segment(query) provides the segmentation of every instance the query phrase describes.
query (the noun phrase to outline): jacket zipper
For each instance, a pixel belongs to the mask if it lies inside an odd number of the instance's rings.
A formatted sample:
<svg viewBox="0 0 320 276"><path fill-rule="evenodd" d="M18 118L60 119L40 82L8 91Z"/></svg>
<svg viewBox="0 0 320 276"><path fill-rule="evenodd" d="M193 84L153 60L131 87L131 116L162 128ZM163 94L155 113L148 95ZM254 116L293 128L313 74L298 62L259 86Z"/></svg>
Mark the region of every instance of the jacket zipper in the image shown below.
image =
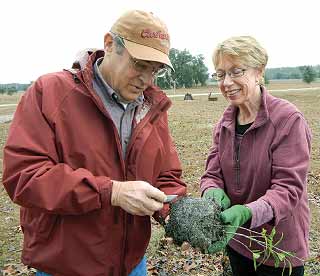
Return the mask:
<svg viewBox="0 0 320 276"><path fill-rule="evenodd" d="M146 122L152 121L149 119L153 117L151 116L154 115L158 114L158 111L162 105L159 103L156 109L151 112L149 111L145 117L139 125L134 129L133 130L131 137L130 142L127 146L126 152L124 160L125 160L125 179L127 179L127 170L126 172L127 165L127 161L129 152L132 146L132 142L138 134L143 127L148 123ZM123 220L124 226L124 239L123 249L121 255L121 268L120 275L125 275L127 271L124 265L124 256L126 251L127 239L127 222L129 214L124 215L124 222ZM121 125L122 121L121 119L120 128L121 130Z"/></svg>
<svg viewBox="0 0 320 276"><path fill-rule="evenodd" d="M128 214L127 214L123 216L124 233L123 246L123 250L122 250L120 262L121 266L120 271L120 275L125 275L126 271L126 269L124 265L124 256L126 251L127 237L127 220ZM126 172L127 164L127 157L132 144L131 141L127 147L125 157L123 157L121 138L121 134L116 139L117 145L118 143L118 148L120 148L120 160L122 160L122 164L124 175L124 181L128 180L127 179L127 170ZM151 115L149 112L140 125L135 129L133 131L131 138L136 137L137 135L147 122L148 122ZM109 116L105 111L103 107L102 109L96 100L94 96L93 98L101 112L109 119L113 122ZM157 114L157 110L161 109L160 107L165 106L160 104L163 102L159 102L156 109L151 113L153 114ZM123 114L120 121L120 134L122 130L122 122L124 114ZM91 91L89 87L87 86L85 82L83 82L84 86L90 91ZM114 133L119 134L115 131L115 127L113 123ZM129 140L132 141L132 139Z"/></svg>
<svg viewBox="0 0 320 276"><path fill-rule="evenodd" d="M123 219L123 223L124 227L123 226L124 231L123 244L122 248L123 248L121 255L120 268L120 275L126 275L126 269L124 265L125 251L126 253L127 245L127 221L129 218L129 214L125 213L125 215ZM125 173L125 181L127 178L127 170L126 172L127 164L127 157L130 149L129 146L131 145L131 141L128 146L127 144L127 147L124 159L125 165L124 164L125 168L124 175ZM143 124L142 127L134 130L133 131L131 136L132 138L134 133L136 135L137 131L139 132L140 129L145 125L148 120L145 120L145 123L141 123ZM122 119L121 117L120 126L120 131L122 127ZM146 119L146 118L148 115L144 118ZM120 138L121 140L121 135Z"/></svg>
<svg viewBox="0 0 320 276"><path fill-rule="evenodd" d="M126 172L127 164L127 158L129 151L132 146L131 141L127 146L126 153L123 158L122 139L122 124L124 113L122 115L120 121L120 132L117 139L118 132L112 120L109 116L105 111L105 109L100 106L95 97L92 97L97 106L104 115L112 122L114 131L116 138L116 142L120 150L119 154L121 155L120 158L123 170L123 177L124 177L123 181L127 181L127 170ZM152 114L148 112L146 116L139 126L135 129L134 129L131 138L136 137L140 131L146 124L147 122L151 121L150 118L155 121L159 114L159 110L163 111L166 101L162 105L163 101L161 101L157 104L157 108L153 110ZM120 271L120 275L126 275L127 271L124 265L124 256L126 251L127 237L127 222L129 214L125 214L123 218L124 239L123 248L120 261L121 266ZM90 91L92 90L88 87L84 81L81 81L77 76L73 78L77 84L78 83L82 82L85 87ZM79 81L80 82L76 82L75 78ZM153 118L152 115L156 115ZM132 139L129 140L132 141Z"/></svg>
<svg viewBox="0 0 320 276"><path fill-rule="evenodd" d="M125 275L124 256L126 251L127 233L127 218L128 214L124 213L123 220L123 243L122 247L123 249L121 253L120 266L120 275ZM122 126L123 120L125 113L125 109L123 113L121 116L120 121L119 134L121 149L121 157L124 161L124 181L127 181L127 174L126 170L127 167L125 157L126 156L123 156L122 136Z"/></svg>
<svg viewBox="0 0 320 276"><path fill-rule="evenodd" d="M241 139L239 143L237 143L236 150L236 154L235 152L236 158L236 167L235 165L236 173L236 187L239 192L240 188L240 153Z"/></svg>
<svg viewBox="0 0 320 276"><path fill-rule="evenodd" d="M125 161L123 156L122 149L121 138L115 125L114 124L112 119L106 111L104 107L103 107L99 104L99 100L94 96L95 94L89 86L82 80L80 80L81 82L86 88L90 93L91 98L95 103L98 108L105 116L107 118L111 121L113 127L113 131L115 135L116 143L118 147L118 152L120 156L120 160L121 164L124 174L124 179L126 179L126 174Z"/></svg>
<svg viewBox="0 0 320 276"><path fill-rule="evenodd" d="M127 160L128 153L130 152L133 142L131 141L134 141L141 129L145 126L147 122L152 122L152 123L156 120L153 118L157 117L157 119L160 115L160 113L166 111L167 109L166 110L162 110L162 108L166 105L167 101L165 100L163 100L158 103L156 108L151 112L152 108L143 119L137 126L138 127L134 128L132 133L130 141L128 145L126 153L125 160Z"/></svg>
<svg viewBox="0 0 320 276"><path fill-rule="evenodd" d="M122 141L122 129L123 119L125 115L125 110L121 116L120 120L119 135L121 147L122 153L123 158L125 158L125 156L123 156L123 152ZM125 168L126 170L126 165Z"/></svg>
<svg viewBox="0 0 320 276"><path fill-rule="evenodd" d="M94 101L101 112L111 121L115 135L116 141L118 148L118 152L120 156L121 164L123 171L123 180L124 182L127 178L125 159L124 159L123 155L121 139L122 122L124 114L122 116L120 122L120 134L118 134L116 127L113 122L109 115L105 110L105 109L100 106L95 97L92 97L93 101ZM127 217L125 214L123 217L124 240L123 249L124 249L121 254L120 265L121 265L120 270L120 275L125 275L126 271L125 272L124 261L124 257L126 246L126 242L127 236L126 231L127 233L127 225L126 221ZM118 221L118 215L119 213L117 209L115 209L115 214L114 219L116 224ZM91 91L90 87L87 86L85 82L82 82L85 87L90 91ZM119 151L120 148L120 153Z"/></svg>

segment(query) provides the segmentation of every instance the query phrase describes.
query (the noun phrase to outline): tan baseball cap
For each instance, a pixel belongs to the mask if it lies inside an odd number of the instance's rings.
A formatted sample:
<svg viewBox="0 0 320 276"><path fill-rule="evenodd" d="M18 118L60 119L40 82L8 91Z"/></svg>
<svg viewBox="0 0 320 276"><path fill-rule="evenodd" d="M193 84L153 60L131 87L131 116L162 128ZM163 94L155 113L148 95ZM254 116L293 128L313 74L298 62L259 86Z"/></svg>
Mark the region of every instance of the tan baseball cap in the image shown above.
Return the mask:
<svg viewBox="0 0 320 276"><path fill-rule="evenodd" d="M115 22L110 31L113 33L118 35L123 38L125 46L128 51L134 58L143 60L160 62L169 66L173 69L172 65L169 58L170 43L170 39L166 25L157 17L153 13L136 10L132 10L125 13Z"/></svg>

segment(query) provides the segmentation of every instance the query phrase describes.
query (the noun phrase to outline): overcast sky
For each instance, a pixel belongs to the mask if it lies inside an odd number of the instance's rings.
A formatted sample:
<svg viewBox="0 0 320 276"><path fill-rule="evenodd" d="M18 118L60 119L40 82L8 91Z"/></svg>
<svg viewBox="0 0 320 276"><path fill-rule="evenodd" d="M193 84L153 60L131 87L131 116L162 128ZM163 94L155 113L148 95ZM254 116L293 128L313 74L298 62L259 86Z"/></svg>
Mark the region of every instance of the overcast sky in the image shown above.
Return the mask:
<svg viewBox="0 0 320 276"><path fill-rule="evenodd" d="M131 9L140 9L153 12L167 24L171 38L171 46L180 50L187 49L194 55L203 54L210 72L214 71L211 61L212 52L216 44L231 36L238 35L253 35L267 49L269 56L268 68L277 67L320 64L320 0L219 0L206 1L202 0L190 1L176 0L73 0L0 0L0 31L1 36L0 51L0 83L15 82L28 83L43 74L70 67L77 52L82 49L90 47L103 48L103 36L109 29L114 21L125 11Z"/></svg>

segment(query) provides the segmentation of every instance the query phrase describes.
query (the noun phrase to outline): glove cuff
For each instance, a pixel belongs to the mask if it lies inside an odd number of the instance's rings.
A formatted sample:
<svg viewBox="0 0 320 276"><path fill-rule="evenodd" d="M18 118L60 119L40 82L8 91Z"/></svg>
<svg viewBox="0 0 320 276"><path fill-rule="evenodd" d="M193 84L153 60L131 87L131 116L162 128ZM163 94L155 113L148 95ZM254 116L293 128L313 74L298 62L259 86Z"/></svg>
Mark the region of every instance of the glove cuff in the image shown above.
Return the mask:
<svg viewBox="0 0 320 276"><path fill-rule="evenodd" d="M115 206L119 206L119 201L121 186L121 182L116 181L112 181L113 183L112 187L111 200L111 205Z"/></svg>

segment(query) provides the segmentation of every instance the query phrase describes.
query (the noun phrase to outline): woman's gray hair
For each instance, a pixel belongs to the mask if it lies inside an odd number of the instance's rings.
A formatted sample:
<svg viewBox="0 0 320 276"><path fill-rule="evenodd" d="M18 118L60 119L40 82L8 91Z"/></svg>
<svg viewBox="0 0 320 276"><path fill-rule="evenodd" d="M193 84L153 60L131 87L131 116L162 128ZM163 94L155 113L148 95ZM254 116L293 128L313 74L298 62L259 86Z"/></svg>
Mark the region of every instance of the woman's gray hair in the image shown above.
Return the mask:
<svg viewBox="0 0 320 276"><path fill-rule="evenodd" d="M250 67L254 68L259 69L263 72L267 64L268 59L268 55L265 49L260 45L256 39L250 36L234 36L236 37L231 37L219 44L217 46L213 54L213 63L216 69L223 56L229 56L244 65Z"/></svg>

